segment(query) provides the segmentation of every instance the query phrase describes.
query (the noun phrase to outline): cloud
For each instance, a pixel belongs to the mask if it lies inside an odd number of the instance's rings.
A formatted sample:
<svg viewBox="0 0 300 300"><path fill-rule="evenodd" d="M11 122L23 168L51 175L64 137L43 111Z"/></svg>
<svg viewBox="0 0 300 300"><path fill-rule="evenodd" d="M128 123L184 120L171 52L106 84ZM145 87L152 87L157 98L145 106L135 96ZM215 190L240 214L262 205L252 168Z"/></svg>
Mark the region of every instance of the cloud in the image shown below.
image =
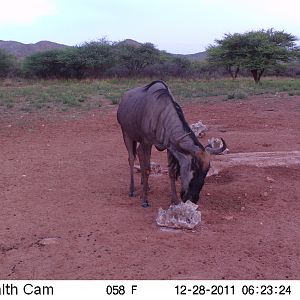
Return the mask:
<svg viewBox="0 0 300 300"><path fill-rule="evenodd" d="M25 0L27 1L21 0L0 0L0 24L3 25L15 25L13 24L19 25L31 23L37 19L41 17L55 15L57 9L54 0Z"/></svg>

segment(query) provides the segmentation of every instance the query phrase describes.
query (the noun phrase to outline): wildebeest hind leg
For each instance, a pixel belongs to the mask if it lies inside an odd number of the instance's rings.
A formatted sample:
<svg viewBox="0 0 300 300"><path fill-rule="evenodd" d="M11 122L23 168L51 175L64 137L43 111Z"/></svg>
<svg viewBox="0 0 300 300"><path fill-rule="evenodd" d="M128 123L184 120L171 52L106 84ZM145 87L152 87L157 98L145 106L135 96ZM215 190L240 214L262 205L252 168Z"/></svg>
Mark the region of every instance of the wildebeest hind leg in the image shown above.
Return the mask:
<svg viewBox="0 0 300 300"><path fill-rule="evenodd" d="M134 163L136 152L136 142L131 139L123 132L124 143L125 143L128 153L128 159L130 171L130 180L129 195L130 197L134 197L136 196L135 192L134 177Z"/></svg>
<svg viewBox="0 0 300 300"><path fill-rule="evenodd" d="M148 207L149 206L148 199L148 193L149 189L148 180L150 172L150 167L151 145L146 145L148 144L141 143L137 149L137 153L139 158L141 169L141 175L142 191L142 195L141 199L143 208L144 207Z"/></svg>

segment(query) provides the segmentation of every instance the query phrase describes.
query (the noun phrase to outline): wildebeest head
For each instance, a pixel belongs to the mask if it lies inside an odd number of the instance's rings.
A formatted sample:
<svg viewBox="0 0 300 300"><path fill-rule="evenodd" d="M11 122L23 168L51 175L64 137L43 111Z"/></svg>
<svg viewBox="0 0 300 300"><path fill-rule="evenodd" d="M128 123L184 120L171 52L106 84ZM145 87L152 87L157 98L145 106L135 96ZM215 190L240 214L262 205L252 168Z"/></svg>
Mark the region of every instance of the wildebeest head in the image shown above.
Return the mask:
<svg viewBox="0 0 300 300"><path fill-rule="evenodd" d="M215 155L223 152L227 147L224 140L222 138L223 145L218 149L214 149L213 151L208 147L204 147L200 144L194 145L184 144L179 142L178 145L181 149L180 153L177 153L177 159L180 160L180 174L182 185L181 191L180 195L183 202L189 200L194 203L198 203L199 199L200 192L204 184L205 179L210 167L210 160L211 154Z"/></svg>
<svg viewBox="0 0 300 300"><path fill-rule="evenodd" d="M210 165L210 154L204 151L200 150L188 156L185 163L181 165L180 174L182 185L181 191L180 195L183 202L189 200L194 203L198 203L199 199L200 192L204 184L205 178L209 169Z"/></svg>

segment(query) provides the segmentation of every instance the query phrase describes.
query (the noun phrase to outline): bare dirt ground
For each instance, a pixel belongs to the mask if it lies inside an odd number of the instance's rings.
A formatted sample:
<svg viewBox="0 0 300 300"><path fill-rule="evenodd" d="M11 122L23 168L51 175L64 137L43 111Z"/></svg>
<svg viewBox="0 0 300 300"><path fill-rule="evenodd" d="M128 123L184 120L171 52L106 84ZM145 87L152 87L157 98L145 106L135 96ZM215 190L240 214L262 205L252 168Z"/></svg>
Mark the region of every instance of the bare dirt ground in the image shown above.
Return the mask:
<svg viewBox="0 0 300 300"><path fill-rule="evenodd" d="M300 279L300 165L259 168L252 166L236 166L225 169L215 176L209 177L202 191L199 208L202 213L202 224L194 230L162 230L155 221L159 207L167 208L170 204L168 175L151 176L150 208L141 208L139 197L133 199L127 196L129 184L127 155L116 119L117 106L106 106L94 111L59 113L50 112L0 114L0 159L1 163L0 184L0 279ZM183 108L187 120L191 123L201 120L210 127L204 142L210 137L224 137L232 153L247 152L264 152L300 150L300 97L280 94L255 97L242 101L214 102L210 104L184 103ZM153 151L152 160L166 167L166 154ZM139 173L135 180L139 183Z"/></svg>

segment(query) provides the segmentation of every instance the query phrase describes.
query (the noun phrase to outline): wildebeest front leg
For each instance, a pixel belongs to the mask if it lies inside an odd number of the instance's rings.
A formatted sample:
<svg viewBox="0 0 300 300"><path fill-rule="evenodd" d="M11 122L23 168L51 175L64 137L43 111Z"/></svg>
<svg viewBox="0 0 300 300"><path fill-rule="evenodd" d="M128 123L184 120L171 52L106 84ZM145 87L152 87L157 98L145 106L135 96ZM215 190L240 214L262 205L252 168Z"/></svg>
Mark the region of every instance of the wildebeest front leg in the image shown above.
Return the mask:
<svg viewBox="0 0 300 300"><path fill-rule="evenodd" d="M171 194L171 203L176 205L180 203L180 202L177 195L176 188L176 181L177 177L176 170L173 163L174 162L174 158L170 151L168 149L167 153L168 157L168 164L169 170L168 170L170 182Z"/></svg>
<svg viewBox="0 0 300 300"><path fill-rule="evenodd" d="M138 147L137 151L140 163L141 169L141 173L142 179L141 177L142 189L142 194L141 198L142 204L143 207L147 207L149 206L148 199L148 195L149 187L148 180L150 173L150 167L151 147L153 146L142 143Z"/></svg>

